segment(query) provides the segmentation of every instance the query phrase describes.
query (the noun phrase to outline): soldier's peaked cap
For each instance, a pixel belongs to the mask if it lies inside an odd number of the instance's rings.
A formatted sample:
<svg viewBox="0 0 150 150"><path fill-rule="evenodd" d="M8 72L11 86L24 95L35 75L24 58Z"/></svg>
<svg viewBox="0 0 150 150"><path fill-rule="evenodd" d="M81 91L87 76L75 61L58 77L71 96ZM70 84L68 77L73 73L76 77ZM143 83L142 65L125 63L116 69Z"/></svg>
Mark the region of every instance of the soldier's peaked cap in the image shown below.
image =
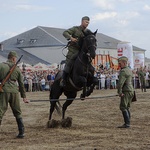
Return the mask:
<svg viewBox="0 0 150 150"><path fill-rule="evenodd" d="M8 57L18 57L17 53L15 51L11 51L10 53L9 51Z"/></svg>
<svg viewBox="0 0 150 150"><path fill-rule="evenodd" d="M118 58L118 61L123 61L121 60L125 61L128 61L128 58L125 56L121 56L123 57Z"/></svg>

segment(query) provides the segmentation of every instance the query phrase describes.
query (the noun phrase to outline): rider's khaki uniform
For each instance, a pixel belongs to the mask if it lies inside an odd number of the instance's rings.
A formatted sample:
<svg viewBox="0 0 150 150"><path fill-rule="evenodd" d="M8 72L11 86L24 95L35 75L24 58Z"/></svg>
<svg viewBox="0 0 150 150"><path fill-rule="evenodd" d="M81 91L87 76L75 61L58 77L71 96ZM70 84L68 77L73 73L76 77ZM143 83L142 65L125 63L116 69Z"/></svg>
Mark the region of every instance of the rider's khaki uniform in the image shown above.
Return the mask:
<svg viewBox="0 0 150 150"><path fill-rule="evenodd" d="M68 52L66 58L66 64L64 70L65 72L69 73L72 66L74 62L76 57L77 57L78 52L80 51L81 47L82 40L81 40L84 36L84 31L85 33L91 30L87 29L83 30L84 29L80 26L75 26L71 28L68 28L70 29L64 31L63 34L64 37L68 40L70 40L71 37L75 38L79 41L75 43L76 42L70 42L70 44L68 46Z"/></svg>

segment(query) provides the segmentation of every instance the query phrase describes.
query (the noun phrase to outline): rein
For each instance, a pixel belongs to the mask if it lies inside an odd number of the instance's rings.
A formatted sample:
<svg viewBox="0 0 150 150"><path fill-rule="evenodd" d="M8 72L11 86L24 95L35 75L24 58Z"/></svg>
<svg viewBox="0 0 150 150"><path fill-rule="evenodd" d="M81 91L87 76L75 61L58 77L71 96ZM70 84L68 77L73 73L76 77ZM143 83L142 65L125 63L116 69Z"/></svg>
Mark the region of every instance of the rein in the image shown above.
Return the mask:
<svg viewBox="0 0 150 150"><path fill-rule="evenodd" d="M78 56L79 61L85 66L86 66L87 68L88 64L89 63L91 63L92 60L89 54L88 56L85 52L81 51L83 54L84 56L85 54L88 58L89 62L88 63L86 63L86 64L82 61L79 55ZM89 59L90 59L90 60L89 61Z"/></svg>
<svg viewBox="0 0 150 150"><path fill-rule="evenodd" d="M88 64L90 64L88 63L86 64L81 60L79 56L78 57L79 61L86 67L87 76L85 77L88 78L89 66ZM89 62L91 63L92 60L90 56L85 53L86 52L81 51L83 54L84 55L88 56L88 61L90 57L90 61Z"/></svg>
<svg viewBox="0 0 150 150"><path fill-rule="evenodd" d="M81 51L83 55L87 56L88 62L89 63L93 62L92 61L92 58L90 54L91 52L90 48L93 47L95 51L96 49L96 45L94 44L92 44L92 42L89 43L90 45L87 44L88 40L85 40L90 36L88 36L84 38L84 45L82 45L82 47ZM81 63L85 66L86 66L87 68L88 64L83 62L83 60L82 60L80 55L78 55L78 58ZM92 36L93 36L93 35L92 34ZM86 52L85 53L85 51L86 51Z"/></svg>

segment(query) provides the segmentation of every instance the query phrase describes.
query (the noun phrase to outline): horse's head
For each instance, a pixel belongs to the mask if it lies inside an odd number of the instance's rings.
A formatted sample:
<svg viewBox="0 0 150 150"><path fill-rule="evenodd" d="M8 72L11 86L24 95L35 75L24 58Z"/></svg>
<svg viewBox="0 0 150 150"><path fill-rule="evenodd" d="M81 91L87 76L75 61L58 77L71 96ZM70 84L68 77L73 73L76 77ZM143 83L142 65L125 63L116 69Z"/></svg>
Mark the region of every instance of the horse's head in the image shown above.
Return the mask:
<svg viewBox="0 0 150 150"><path fill-rule="evenodd" d="M97 30L93 33L94 32L88 32L87 35L86 33L84 38L83 41L82 50L90 59L94 59L96 55L97 42L96 37Z"/></svg>

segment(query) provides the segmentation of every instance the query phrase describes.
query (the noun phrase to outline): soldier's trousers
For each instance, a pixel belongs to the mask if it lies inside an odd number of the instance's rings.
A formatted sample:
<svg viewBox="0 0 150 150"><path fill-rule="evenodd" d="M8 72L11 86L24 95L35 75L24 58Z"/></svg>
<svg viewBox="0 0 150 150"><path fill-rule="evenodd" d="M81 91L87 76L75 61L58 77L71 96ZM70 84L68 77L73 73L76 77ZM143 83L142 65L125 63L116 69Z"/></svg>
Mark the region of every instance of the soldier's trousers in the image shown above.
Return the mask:
<svg viewBox="0 0 150 150"><path fill-rule="evenodd" d="M142 93L144 89L145 92L146 90L146 84L145 79L140 79L141 87Z"/></svg>
<svg viewBox="0 0 150 150"><path fill-rule="evenodd" d="M125 111L129 109L130 107L131 101L133 97L134 93L135 92L123 92L124 96L122 97L121 98L120 105L120 109L121 111Z"/></svg>
<svg viewBox="0 0 150 150"><path fill-rule="evenodd" d="M7 111L8 105L9 104L12 110L13 114L17 119L22 118L21 114L20 103L19 97L19 93L0 93L0 119L1 121L3 117L6 111Z"/></svg>

